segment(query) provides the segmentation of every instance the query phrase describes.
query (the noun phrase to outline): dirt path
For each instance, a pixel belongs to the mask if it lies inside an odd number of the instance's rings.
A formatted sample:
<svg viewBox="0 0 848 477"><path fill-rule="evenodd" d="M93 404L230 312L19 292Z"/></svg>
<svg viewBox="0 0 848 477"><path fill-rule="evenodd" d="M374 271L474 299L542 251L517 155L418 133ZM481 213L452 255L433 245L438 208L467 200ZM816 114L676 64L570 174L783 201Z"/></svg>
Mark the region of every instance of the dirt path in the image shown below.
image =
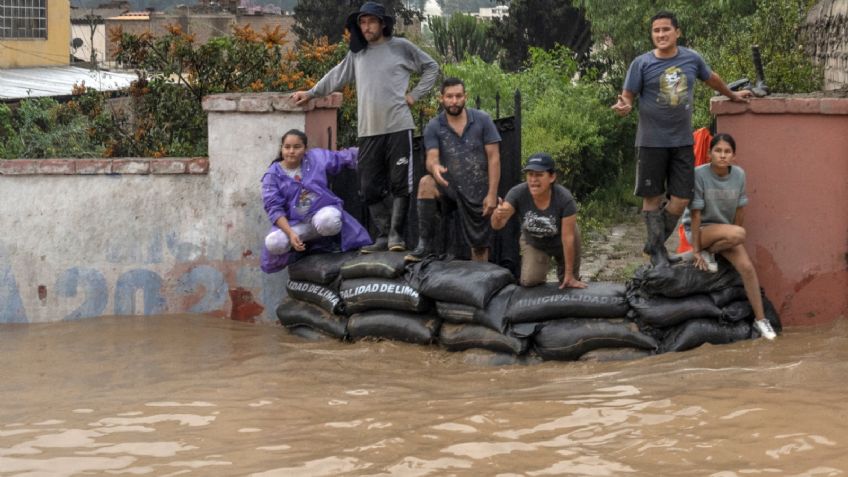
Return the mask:
<svg viewBox="0 0 848 477"><path fill-rule="evenodd" d="M641 265L648 262L648 257L641 252L646 239L646 231L644 223L640 214L635 211L626 217L624 221L615 225L605 232L588 234L584 237L582 254L581 275L584 280L593 281L607 281L624 282L630 279L637 268ZM678 247L678 238L675 232L667 243L668 249L672 254Z"/></svg>

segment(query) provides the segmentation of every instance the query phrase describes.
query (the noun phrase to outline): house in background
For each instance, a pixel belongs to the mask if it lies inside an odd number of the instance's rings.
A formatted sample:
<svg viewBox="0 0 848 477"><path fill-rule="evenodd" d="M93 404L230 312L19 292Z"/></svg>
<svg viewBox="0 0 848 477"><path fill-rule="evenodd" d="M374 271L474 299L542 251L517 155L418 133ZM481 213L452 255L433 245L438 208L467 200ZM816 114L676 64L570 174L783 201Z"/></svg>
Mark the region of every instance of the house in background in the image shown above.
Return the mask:
<svg viewBox="0 0 848 477"><path fill-rule="evenodd" d="M104 91L114 91L127 87L137 76L130 74L124 74L70 66L71 36L70 2L66 0L5 0L0 3L0 101L13 102L32 97L62 97L71 95L75 85L82 85Z"/></svg>
<svg viewBox="0 0 848 477"><path fill-rule="evenodd" d="M0 2L0 68L14 68L38 66L69 65L70 9L69 0L17 0Z"/></svg>

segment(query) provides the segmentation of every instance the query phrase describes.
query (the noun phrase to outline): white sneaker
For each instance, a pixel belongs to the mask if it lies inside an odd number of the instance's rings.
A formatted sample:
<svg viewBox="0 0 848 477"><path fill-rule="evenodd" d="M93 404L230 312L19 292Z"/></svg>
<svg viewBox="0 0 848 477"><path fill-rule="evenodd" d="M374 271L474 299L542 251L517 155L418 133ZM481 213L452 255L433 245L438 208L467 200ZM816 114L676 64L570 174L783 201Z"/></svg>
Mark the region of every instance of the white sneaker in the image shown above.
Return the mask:
<svg viewBox="0 0 848 477"><path fill-rule="evenodd" d="M718 265L714 254L705 250L701 250L700 254L707 266L707 270L712 273L718 272Z"/></svg>
<svg viewBox="0 0 848 477"><path fill-rule="evenodd" d="M769 340L774 340L777 336L770 323L766 318L761 320L754 320L754 326L760 334L763 337Z"/></svg>

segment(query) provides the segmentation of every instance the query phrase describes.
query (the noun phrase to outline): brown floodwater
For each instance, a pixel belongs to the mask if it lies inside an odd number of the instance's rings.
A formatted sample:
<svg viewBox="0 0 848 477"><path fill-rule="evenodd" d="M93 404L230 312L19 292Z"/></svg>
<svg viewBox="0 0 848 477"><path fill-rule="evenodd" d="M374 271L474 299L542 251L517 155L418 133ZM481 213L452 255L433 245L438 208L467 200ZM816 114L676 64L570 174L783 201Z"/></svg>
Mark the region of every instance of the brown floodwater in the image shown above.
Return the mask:
<svg viewBox="0 0 848 477"><path fill-rule="evenodd" d="M547 476L691 475L696 476L836 476L848 474L848 319L822 327L791 329L773 343L757 340L623 362L557 362L506 364L483 352L449 353L437 348L389 342L343 343L332 340L304 341L275 326L250 324L198 316L179 315L154 317L110 317L63 323L0 326L0 476L138 475L261 476L421 476L430 475Z"/></svg>

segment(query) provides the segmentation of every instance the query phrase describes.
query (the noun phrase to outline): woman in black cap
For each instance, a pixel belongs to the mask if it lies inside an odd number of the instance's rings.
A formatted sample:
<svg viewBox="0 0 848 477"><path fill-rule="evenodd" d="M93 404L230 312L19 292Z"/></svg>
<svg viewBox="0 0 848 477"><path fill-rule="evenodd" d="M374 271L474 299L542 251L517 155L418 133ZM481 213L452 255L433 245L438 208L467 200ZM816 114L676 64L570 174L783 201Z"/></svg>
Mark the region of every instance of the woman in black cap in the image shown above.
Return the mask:
<svg viewBox="0 0 848 477"><path fill-rule="evenodd" d="M408 40L392 36L394 18L387 14L382 4L367 1L362 7L347 18L346 25L351 34L350 51L345 58L322 78L312 89L293 93L292 97L299 106L314 97L323 97L355 81L357 94L357 112L359 159L358 172L360 192L378 232L376 243L363 249L363 253L384 250L405 251L404 223L409 210L412 170L412 132L415 126L409 106L432 90L439 72L438 64L428 55ZM419 83L407 93L410 76L415 73L421 74Z"/></svg>
<svg viewBox="0 0 848 477"><path fill-rule="evenodd" d="M545 283L551 257L556 260L560 288L585 288L586 284L579 280L580 246L576 220L577 207L572 195L566 188L556 183L555 164L551 156L545 153L536 153L530 156L524 169L526 181L513 187L507 194L505 200L499 199L499 205L492 215L491 224L494 230L501 230L513 214L517 213L521 224L520 246L522 257L520 280L521 286L533 286Z"/></svg>

